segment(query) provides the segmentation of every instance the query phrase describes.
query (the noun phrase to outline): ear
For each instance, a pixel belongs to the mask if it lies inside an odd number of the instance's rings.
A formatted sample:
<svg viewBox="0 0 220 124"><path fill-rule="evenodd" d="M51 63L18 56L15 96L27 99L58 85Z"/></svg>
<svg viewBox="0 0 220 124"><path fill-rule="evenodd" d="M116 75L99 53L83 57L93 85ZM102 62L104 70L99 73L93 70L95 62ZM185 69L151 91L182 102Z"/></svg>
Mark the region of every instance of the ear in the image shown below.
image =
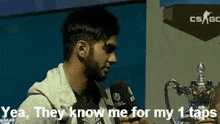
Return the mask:
<svg viewBox="0 0 220 124"><path fill-rule="evenodd" d="M88 43L89 42L83 41L85 40L81 40L77 42L76 47L78 56L79 56L83 58L89 55L90 47Z"/></svg>

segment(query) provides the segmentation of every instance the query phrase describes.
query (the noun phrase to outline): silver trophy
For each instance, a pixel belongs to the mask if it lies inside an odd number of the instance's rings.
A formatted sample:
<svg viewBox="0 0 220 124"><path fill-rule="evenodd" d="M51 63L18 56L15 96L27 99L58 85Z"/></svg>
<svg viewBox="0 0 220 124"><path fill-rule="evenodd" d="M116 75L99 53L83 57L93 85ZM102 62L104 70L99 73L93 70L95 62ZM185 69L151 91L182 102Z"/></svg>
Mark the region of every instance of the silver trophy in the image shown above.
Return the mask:
<svg viewBox="0 0 220 124"><path fill-rule="evenodd" d="M192 113L190 113L192 109L195 110L199 110L203 111L204 110L208 110L213 96L215 91L215 86L213 86L213 83L209 80L205 81L204 78L204 74L205 68L203 64L201 63L200 62L197 68L197 71L199 74L197 78L193 81L191 82L189 86L180 86L179 82L174 79L169 80L171 81L166 82L164 90L165 94L165 101L167 109L171 110L168 94L168 86L173 83L174 83L174 89L176 89L178 95L185 95L188 99L189 106L184 110L184 115L179 117L179 118L176 123L175 121L172 117L170 120L171 124L196 124L199 120L203 120L205 118L197 117L193 117L189 115Z"/></svg>

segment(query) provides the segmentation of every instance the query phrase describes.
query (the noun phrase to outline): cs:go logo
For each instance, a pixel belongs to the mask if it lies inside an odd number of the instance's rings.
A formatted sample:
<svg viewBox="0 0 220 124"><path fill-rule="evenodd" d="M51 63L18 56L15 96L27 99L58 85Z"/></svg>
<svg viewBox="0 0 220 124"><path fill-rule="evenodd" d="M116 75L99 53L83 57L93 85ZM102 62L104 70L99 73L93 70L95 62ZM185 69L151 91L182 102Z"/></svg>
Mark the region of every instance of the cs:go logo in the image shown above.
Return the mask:
<svg viewBox="0 0 220 124"><path fill-rule="evenodd" d="M209 24L209 22L220 22L220 16L211 16L209 15L213 13L212 12L208 12L207 9L203 14L203 16L190 16L190 22L201 22L203 25L206 21L206 24Z"/></svg>

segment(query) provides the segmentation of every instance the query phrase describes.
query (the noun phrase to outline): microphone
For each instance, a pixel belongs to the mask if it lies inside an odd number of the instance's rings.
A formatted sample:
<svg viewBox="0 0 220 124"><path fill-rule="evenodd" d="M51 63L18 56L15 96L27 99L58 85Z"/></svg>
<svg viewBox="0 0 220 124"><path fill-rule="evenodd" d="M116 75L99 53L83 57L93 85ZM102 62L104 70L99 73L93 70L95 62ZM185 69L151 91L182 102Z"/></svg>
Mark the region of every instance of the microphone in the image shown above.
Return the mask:
<svg viewBox="0 0 220 124"><path fill-rule="evenodd" d="M116 109L123 110L121 109L125 109L129 112L127 113L130 114L132 113L131 110L134 106L136 106L135 98L132 91L131 90L131 89L124 80L121 80L117 82L110 85L110 91L112 99L113 102L116 108Z"/></svg>

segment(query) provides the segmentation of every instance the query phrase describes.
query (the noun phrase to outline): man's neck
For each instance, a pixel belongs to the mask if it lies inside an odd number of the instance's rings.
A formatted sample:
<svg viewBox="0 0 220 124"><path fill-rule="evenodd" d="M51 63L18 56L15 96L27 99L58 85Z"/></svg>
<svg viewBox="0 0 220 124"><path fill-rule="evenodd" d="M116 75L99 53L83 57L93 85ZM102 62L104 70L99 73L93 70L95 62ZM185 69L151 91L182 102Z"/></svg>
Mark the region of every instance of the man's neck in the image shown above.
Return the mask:
<svg viewBox="0 0 220 124"><path fill-rule="evenodd" d="M87 88L88 80L84 74L84 70L83 66L79 63L75 62L64 62L63 66L64 70L67 80L73 91L77 93L78 95L83 96L85 95L85 92ZM74 63L75 64L70 64L70 63Z"/></svg>

